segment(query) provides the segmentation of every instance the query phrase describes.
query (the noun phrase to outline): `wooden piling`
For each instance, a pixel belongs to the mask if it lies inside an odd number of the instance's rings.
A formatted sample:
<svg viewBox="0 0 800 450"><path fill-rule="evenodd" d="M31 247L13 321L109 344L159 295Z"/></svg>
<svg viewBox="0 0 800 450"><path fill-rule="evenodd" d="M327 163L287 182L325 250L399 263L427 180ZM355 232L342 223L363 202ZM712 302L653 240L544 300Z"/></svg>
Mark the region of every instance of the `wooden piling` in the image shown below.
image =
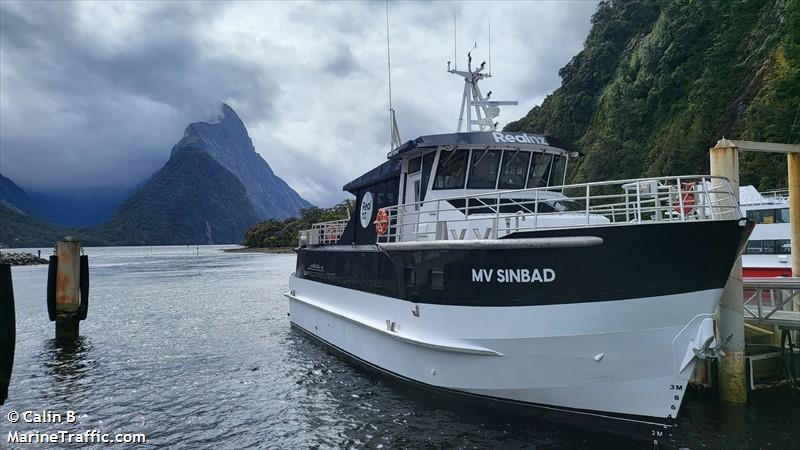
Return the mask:
<svg viewBox="0 0 800 450"><path fill-rule="evenodd" d="M58 259L58 264L56 280L56 296L55 300L56 314L56 320L55 335L57 340L61 339L65 340L78 338L79 332L79 323L78 312L80 305L80 252L81 246L79 241L69 236L56 244L56 255Z"/></svg>
<svg viewBox="0 0 800 450"><path fill-rule="evenodd" d="M747 399L747 394L745 364L745 343L742 270L741 257L739 258L733 268L724 289L717 312L717 325L720 338L732 337L723 350L727 353L719 358L719 390L721 398L726 401L734 403L744 403ZM723 138L710 151L710 171L712 176L719 176L726 177L730 182L732 191L738 201L739 193L739 168L738 147L732 142Z"/></svg>

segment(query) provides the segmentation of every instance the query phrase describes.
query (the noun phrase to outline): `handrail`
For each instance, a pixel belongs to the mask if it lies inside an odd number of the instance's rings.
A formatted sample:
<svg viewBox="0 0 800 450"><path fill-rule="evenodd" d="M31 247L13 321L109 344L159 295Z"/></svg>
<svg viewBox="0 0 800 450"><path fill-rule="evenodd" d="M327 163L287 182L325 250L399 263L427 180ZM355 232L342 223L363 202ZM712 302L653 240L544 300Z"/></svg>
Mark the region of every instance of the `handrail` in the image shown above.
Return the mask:
<svg viewBox="0 0 800 450"><path fill-rule="evenodd" d="M495 191L414 202L384 208L389 216L388 233L378 237L378 242L455 239L496 239L521 231L529 231L547 228L574 228L613 225L627 225L657 221L664 222L737 219L743 217L727 178L703 175L660 177L571 184L562 186Z"/></svg>
<svg viewBox="0 0 800 450"><path fill-rule="evenodd" d="M336 220L312 224L312 229L304 231L315 237L306 236L306 240L310 238L314 243L323 244L337 244L345 229L349 219L342 219L340 220Z"/></svg>

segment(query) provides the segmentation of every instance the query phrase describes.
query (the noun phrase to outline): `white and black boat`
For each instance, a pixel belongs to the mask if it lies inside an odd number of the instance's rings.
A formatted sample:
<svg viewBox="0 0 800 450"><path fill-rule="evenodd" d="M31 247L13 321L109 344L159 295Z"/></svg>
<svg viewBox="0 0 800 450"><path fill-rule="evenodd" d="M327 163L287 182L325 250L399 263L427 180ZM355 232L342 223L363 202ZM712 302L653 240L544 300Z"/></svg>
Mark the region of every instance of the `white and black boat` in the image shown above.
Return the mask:
<svg viewBox="0 0 800 450"><path fill-rule="evenodd" d="M556 139L545 135L496 131L493 121L499 103L485 99L477 87L483 68L464 70L465 87L461 113L467 112L468 132L423 136L393 148L387 161L344 186L356 199L356 211L349 220L317 224L300 234L296 270L290 279L289 305L292 325L357 361L392 376L437 390L565 413L590 426L606 419L660 438L676 420L697 358L714 357L718 347L715 337L714 312L730 272L753 226L742 215L727 179L707 176L682 176L564 185L567 164L580 153Z"/></svg>

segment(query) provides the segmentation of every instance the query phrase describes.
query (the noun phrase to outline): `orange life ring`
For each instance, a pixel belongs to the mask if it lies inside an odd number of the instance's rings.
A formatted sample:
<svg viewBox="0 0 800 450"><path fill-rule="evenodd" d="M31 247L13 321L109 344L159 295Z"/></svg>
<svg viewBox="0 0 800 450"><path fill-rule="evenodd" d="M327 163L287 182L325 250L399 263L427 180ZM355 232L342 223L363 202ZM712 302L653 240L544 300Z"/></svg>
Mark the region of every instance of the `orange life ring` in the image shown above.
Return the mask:
<svg viewBox="0 0 800 450"><path fill-rule="evenodd" d="M384 208L380 208L377 213L375 223L374 221L376 233L381 236L386 234L388 230L388 226L389 222L388 213Z"/></svg>
<svg viewBox="0 0 800 450"><path fill-rule="evenodd" d="M695 203L695 195L694 191L695 183L681 183L681 200L676 199L673 203L673 207L675 211L684 215L689 214L694 211Z"/></svg>
<svg viewBox="0 0 800 450"><path fill-rule="evenodd" d="M329 241L328 242L337 240L338 237L336 231L336 226L333 224L326 224L324 228L324 237L325 241Z"/></svg>

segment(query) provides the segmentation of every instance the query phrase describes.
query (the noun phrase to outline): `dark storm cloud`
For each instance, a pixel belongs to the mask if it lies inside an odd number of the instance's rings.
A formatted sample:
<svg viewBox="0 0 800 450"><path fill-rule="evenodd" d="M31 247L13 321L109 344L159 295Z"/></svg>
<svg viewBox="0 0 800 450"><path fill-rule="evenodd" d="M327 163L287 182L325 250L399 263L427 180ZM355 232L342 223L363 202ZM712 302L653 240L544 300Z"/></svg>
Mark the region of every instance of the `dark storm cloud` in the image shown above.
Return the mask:
<svg viewBox="0 0 800 450"><path fill-rule="evenodd" d="M388 98L386 63L385 6L382 2L316 3L131 2L4 2L0 2L0 172L25 186L39 190L63 186L134 185L163 165L187 123L215 118L220 102L230 103L246 123L257 149L286 181L312 202L326 206L345 197L340 186L384 160L388 147ZM491 15L495 78L486 81L485 90L493 89L498 99L518 99L521 106L502 111L501 124L520 117L559 84L557 71L581 48L595 3L588 2L396 2L390 3L393 96L402 138L408 140L422 134L454 131L463 81L444 71L446 61L453 58L452 22L455 13L459 22L458 58L461 66L467 49L477 40L476 61L487 58L486 22Z"/></svg>
<svg viewBox="0 0 800 450"><path fill-rule="evenodd" d="M2 128L0 138L2 172L24 185L46 188L67 184L76 185L135 184L158 168L168 158L170 145L178 140L188 122L211 118L222 100L231 102L255 120L270 120L273 110L271 105L258 101L259 97L275 95L277 87L256 63L223 54L207 55L193 34L202 30L210 16L221 13L221 6L210 3L204 15L173 4L158 4L158 8L136 12L118 11L123 18L129 14L138 16L134 26L121 30L118 36L97 34L86 26L113 27L113 23L82 17L78 3L6 3L0 5L0 39L2 43ZM32 133L31 124L36 124L36 131Z"/></svg>

